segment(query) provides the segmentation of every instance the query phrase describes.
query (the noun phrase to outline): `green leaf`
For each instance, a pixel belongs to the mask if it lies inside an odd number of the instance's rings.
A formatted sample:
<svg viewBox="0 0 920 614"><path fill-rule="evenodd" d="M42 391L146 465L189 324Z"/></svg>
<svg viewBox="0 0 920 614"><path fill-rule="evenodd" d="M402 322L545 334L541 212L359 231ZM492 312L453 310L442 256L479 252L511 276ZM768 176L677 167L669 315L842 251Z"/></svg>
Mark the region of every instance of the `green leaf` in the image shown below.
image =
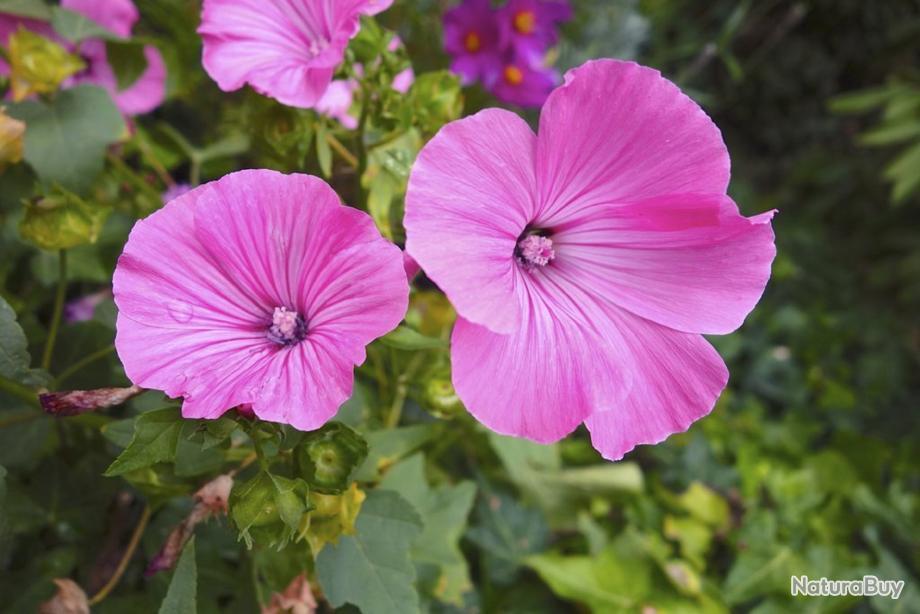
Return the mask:
<svg viewBox="0 0 920 614"><path fill-rule="evenodd" d="M383 344L402 350L419 350L443 348L447 348L447 343L440 339L424 335L415 330L404 325L400 326L380 339Z"/></svg>
<svg viewBox="0 0 920 614"><path fill-rule="evenodd" d="M313 488L319 492L331 494L340 493L348 487L351 481L351 476L366 458L368 453L367 443L356 431L339 422L330 422L318 430L307 433L295 452L295 457L302 478Z"/></svg>
<svg viewBox="0 0 920 614"><path fill-rule="evenodd" d="M144 44L136 41L125 41L111 40L106 42L106 53L107 59L116 77L118 90L124 90L134 84L147 68L147 63Z"/></svg>
<svg viewBox="0 0 920 614"><path fill-rule="evenodd" d="M898 93L901 88L898 86L884 86L884 87L868 89L841 95L834 98L830 101L829 107L832 112L840 114L847 114L864 113L880 106L884 104Z"/></svg>
<svg viewBox="0 0 920 614"><path fill-rule="evenodd" d="M360 180L369 193L368 209L379 229L386 236L392 239L397 238L394 229L401 225L402 217L402 201L412 166L423 143L419 132L415 129L411 129L398 137L375 147L369 151L367 168Z"/></svg>
<svg viewBox="0 0 920 614"><path fill-rule="evenodd" d="M196 151L196 155L199 162L204 163L223 158L227 158L239 155L247 152L250 147L250 142L249 137L241 133L233 133Z"/></svg>
<svg viewBox="0 0 920 614"><path fill-rule="evenodd" d="M714 529L726 530L730 524L730 510L727 502L716 492L699 482L693 482L680 497L679 501L682 508L695 518Z"/></svg>
<svg viewBox="0 0 920 614"><path fill-rule="evenodd" d="M374 61L385 52L391 39L391 33L385 30L372 18L368 16L362 16L360 29L355 37L349 44L349 49L357 62L367 65Z"/></svg>
<svg viewBox="0 0 920 614"><path fill-rule="evenodd" d="M144 413L135 420L134 435L129 445L109 467L105 472L106 476L117 476L161 462L175 461L176 449L183 422L178 408L165 408Z"/></svg>
<svg viewBox="0 0 920 614"><path fill-rule="evenodd" d="M308 499L309 489L306 483L300 479L290 479L271 474L264 470L246 482L236 482L231 493L229 509L231 516L247 546L251 548L254 542L261 545L282 547L286 546L297 533L310 507Z"/></svg>
<svg viewBox="0 0 920 614"><path fill-rule="evenodd" d="M374 490L369 493L356 522L356 536L342 536L337 545L328 543L316 559L317 578L330 604L338 608L349 602L366 614L410 614L419 612L419 597L413 584L415 575L409 556L409 548L422 529L422 520L412 506L395 492L383 490Z"/></svg>
<svg viewBox="0 0 920 614"><path fill-rule="evenodd" d="M434 437L436 432L432 425L423 424L406 427L373 431L364 435L370 451L367 458L355 474L354 479L361 481L375 481L380 479L381 471L392 465L398 460L419 448Z"/></svg>
<svg viewBox="0 0 920 614"><path fill-rule="evenodd" d="M413 108L415 124L426 134L434 134L444 125L458 118L463 110L463 97L459 77L446 70L425 73L417 77L408 95Z"/></svg>
<svg viewBox="0 0 920 614"><path fill-rule="evenodd" d="M504 584L510 583L514 578L519 568L528 556L541 552L546 548L549 537L549 529L543 516L538 509L523 505L514 499L502 493L492 492L483 492L476 506L476 514L477 524L467 532L467 537L488 554L486 561L490 577L493 581Z"/></svg>
<svg viewBox="0 0 920 614"><path fill-rule="evenodd" d="M50 20L52 8L41 0L0 0L0 13L42 20Z"/></svg>
<svg viewBox="0 0 920 614"><path fill-rule="evenodd" d="M9 107L8 114L27 123L24 158L46 184L58 183L65 188L79 192L88 189L102 169L106 148L119 139L125 128L124 120L108 93L97 86L80 85L59 93L51 102L27 101Z"/></svg>
<svg viewBox="0 0 920 614"><path fill-rule="evenodd" d="M172 577L168 590L159 610L159 614L197 614L197 572L195 542L194 535L185 546Z"/></svg>
<svg viewBox="0 0 920 614"><path fill-rule="evenodd" d="M28 372L31 360L28 350L28 344L24 333L17 320L16 313L4 299L0 296L0 376L17 381Z"/></svg>
<svg viewBox="0 0 920 614"><path fill-rule="evenodd" d="M187 420L183 420L175 451L175 475L182 477L194 476L219 471L224 459L223 454L213 446L205 447L203 441L206 427L199 422Z"/></svg>
<svg viewBox="0 0 920 614"><path fill-rule="evenodd" d="M26 201L24 205L25 213L20 222L19 231L22 236L42 249L51 250L69 249L84 244L95 243L110 212L110 208L87 202L71 192L58 188L50 194L35 201Z"/></svg>
<svg viewBox="0 0 920 614"><path fill-rule="evenodd" d="M56 33L73 43L77 43L90 38L108 40L122 40L119 36L78 12L57 6L52 8L51 23Z"/></svg>
<svg viewBox="0 0 920 614"><path fill-rule="evenodd" d="M332 152L331 147L327 139L327 128L324 123L320 122L317 126L316 135L316 152L321 171L326 178L332 177Z"/></svg>
<svg viewBox="0 0 920 614"><path fill-rule="evenodd" d="M422 533L412 546L412 558L416 563L429 564L438 567L437 580L433 583L432 592L439 600L458 605L463 605L462 595L472 588L466 561L457 543L464 532L476 492L475 484L466 481L453 485L445 485L434 488L429 488L424 475L424 458L422 454L416 454L393 467L381 482L380 487L398 492L418 511L423 520L424 528Z"/></svg>

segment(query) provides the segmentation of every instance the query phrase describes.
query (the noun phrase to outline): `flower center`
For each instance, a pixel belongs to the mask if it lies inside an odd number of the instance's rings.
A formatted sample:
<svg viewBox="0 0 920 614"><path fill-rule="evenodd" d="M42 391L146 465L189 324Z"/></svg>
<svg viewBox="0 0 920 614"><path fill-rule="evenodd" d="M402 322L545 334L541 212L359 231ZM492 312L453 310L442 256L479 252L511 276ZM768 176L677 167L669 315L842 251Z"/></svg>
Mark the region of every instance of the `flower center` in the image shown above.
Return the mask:
<svg viewBox="0 0 920 614"><path fill-rule="evenodd" d="M471 30L466 36L464 40L464 46L468 52L474 53L480 50L481 46L481 39L477 32Z"/></svg>
<svg viewBox="0 0 920 614"><path fill-rule="evenodd" d="M276 307L273 312L272 323L269 327L266 334L267 338L277 344L286 346L298 343L306 337L307 331L306 323L304 319L297 311L291 310L285 307Z"/></svg>
<svg viewBox="0 0 920 614"><path fill-rule="evenodd" d="M522 70L516 66L510 65L504 69L504 77L507 83L514 86L520 85L524 80L524 76Z"/></svg>
<svg viewBox="0 0 920 614"><path fill-rule="evenodd" d="M527 10L516 13L513 20L513 24L516 31L521 34L528 35L532 34L536 28L536 14L532 11Z"/></svg>
<svg viewBox="0 0 920 614"><path fill-rule="evenodd" d="M556 255L553 246L553 241L547 236L535 233L529 233L518 241L515 251L515 256L521 265L527 270L531 270L544 267L548 265L554 260Z"/></svg>

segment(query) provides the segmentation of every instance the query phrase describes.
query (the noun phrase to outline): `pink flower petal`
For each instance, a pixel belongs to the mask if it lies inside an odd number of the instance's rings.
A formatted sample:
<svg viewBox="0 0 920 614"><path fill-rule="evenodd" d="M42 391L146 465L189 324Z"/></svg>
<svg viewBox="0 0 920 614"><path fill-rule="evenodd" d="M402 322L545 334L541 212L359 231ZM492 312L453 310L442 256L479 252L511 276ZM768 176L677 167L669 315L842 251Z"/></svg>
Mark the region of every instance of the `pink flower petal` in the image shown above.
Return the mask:
<svg viewBox="0 0 920 614"><path fill-rule="evenodd" d="M761 297L771 272L771 265L776 252L771 224L772 212L751 218L741 216L736 205L725 195L674 195L654 198L631 204L594 206L578 219L559 226L553 238L559 266L564 266L582 287L590 288L610 301L643 317L686 333L725 334L737 329Z"/></svg>
<svg viewBox="0 0 920 614"><path fill-rule="evenodd" d="M206 70L223 91L234 91L247 83L260 92L291 106L310 108L317 104L331 81L336 66L343 60L345 47L358 30L360 15L380 12L391 4L391 0L338 0L334 2L319 0L205 0L202 11L202 23L198 30L204 40L203 63Z"/></svg>
<svg viewBox="0 0 920 614"><path fill-rule="evenodd" d="M139 13L132 0L62 0L60 4L63 8L75 11L122 38L129 38L133 27L139 18Z"/></svg>
<svg viewBox="0 0 920 614"><path fill-rule="evenodd" d="M628 396L613 409L593 413L585 422L590 432L594 447L608 460L619 460L637 445L659 443L674 433L686 431L692 423L710 412L728 380L728 371L719 355L702 336L677 332L637 317L613 307L609 315L625 339L634 359L632 384Z"/></svg>
<svg viewBox="0 0 920 614"><path fill-rule="evenodd" d="M315 429L329 419L351 393L354 366L365 359L364 345L395 327L407 310L408 288L400 250L380 236L368 215L342 205L331 187L315 177L256 170L235 173L186 193L135 226L115 271L114 292L119 311L115 344L130 379L140 386L165 390L172 397L184 396L183 416L211 419L238 405L249 404L260 418L285 422L302 429ZM284 344L270 337L274 311L282 307L302 315L306 334Z"/></svg>
<svg viewBox="0 0 920 614"><path fill-rule="evenodd" d="M491 109L447 125L422 150L413 168L406 198L407 251L446 294L457 309L467 319L497 332L513 332L520 321L520 271L514 261L513 254L518 237L533 216L534 167L532 154L535 138L528 125L514 113Z"/></svg>
<svg viewBox="0 0 920 614"><path fill-rule="evenodd" d="M632 359L618 330L604 324L609 319L597 303L577 288L568 284L561 275L537 273L527 279L527 299L524 303L521 329L503 336L459 317L454 329L451 344L453 382L458 394L468 409L479 421L498 433L522 437L543 443L557 441L569 433L593 412L614 408L630 388L633 375Z"/></svg>
<svg viewBox="0 0 920 614"><path fill-rule="evenodd" d="M613 60L595 60L566 74L566 83L551 94L542 110L536 158L539 202L541 206L540 220L543 225L552 226L598 203L629 202L661 195L679 193L724 193L729 180L729 157L718 129L698 105L656 71L633 63Z"/></svg>
<svg viewBox="0 0 920 614"><path fill-rule="evenodd" d="M123 90L114 92L114 100L122 113L131 116L149 113L160 105L165 98L167 73L164 61L158 49L151 45L147 45L144 49L147 66L144 71L136 81Z"/></svg>

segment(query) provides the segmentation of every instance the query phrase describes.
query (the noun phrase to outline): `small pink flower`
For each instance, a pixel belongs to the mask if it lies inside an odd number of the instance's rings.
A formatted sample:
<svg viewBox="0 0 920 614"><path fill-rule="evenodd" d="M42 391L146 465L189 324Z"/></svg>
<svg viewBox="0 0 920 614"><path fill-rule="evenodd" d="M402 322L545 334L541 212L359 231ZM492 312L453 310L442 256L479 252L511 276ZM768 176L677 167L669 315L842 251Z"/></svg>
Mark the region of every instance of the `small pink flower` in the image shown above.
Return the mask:
<svg viewBox="0 0 920 614"><path fill-rule="evenodd" d="M494 108L448 125L422 150L411 174L406 202L407 251L451 300L460 316L452 334L452 374L456 391L472 414L494 431L546 443L558 440L585 422L595 447L608 459L618 459L638 444L658 443L709 412L729 379L724 362L701 334L726 334L738 328L765 290L775 252L771 212L746 219L727 195L729 157L719 131L702 109L656 71L626 62L599 59L570 72L544 105L537 136L519 116Z"/></svg>
<svg viewBox="0 0 920 614"><path fill-rule="evenodd" d="M322 96L315 106L315 110L319 113L336 120L344 127L350 130L356 129L358 125L358 118L350 113L354 97L354 92L359 88L359 84L354 80L339 79L331 82Z"/></svg>
<svg viewBox="0 0 920 614"><path fill-rule="evenodd" d="M381 237L369 215L343 205L330 187L315 177L247 169L186 192L134 226L114 274L114 297L119 310L115 345L130 380L141 387L163 390L172 397L184 397L183 416L190 418L216 418L233 407L248 404L259 418L288 424L306 431L325 424L352 392L354 366L365 361L365 345L394 328L406 313L408 289L401 251Z"/></svg>
<svg viewBox="0 0 920 614"><path fill-rule="evenodd" d="M373 15L385 10L392 4L392 0L203 0L202 22L198 30L204 42L203 61L205 69L223 91L234 91L248 83L257 91L291 107L314 108L331 82L336 68L344 59L344 52L349 40L358 33L360 15Z"/></svg>

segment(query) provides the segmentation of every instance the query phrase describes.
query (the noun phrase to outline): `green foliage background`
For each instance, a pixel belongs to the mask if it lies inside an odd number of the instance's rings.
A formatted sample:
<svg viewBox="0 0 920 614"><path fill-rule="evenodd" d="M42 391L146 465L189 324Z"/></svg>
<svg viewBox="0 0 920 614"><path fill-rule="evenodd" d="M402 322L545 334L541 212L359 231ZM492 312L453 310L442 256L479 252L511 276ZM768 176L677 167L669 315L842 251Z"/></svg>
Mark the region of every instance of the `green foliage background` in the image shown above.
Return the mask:
<svg viewBox="0 0 920 614"><path fill-rule="evenodd" d="M133 220L159 207L163 171L180 180L208 180L242 167L266 167L324 174L348 203L364 203L383 231L398 243L404 180L419 146L460 109L456 82L442 72L423 76L407 97L387 92L386 84L408 58L388 53L372 73L380 93L363 141L309 112L286 109L249 91L222 94L200 69L196 3L180 0L140 0L140 35L157 43L168 61L170 100L159 110L138 120L136 136L119 142L120 124L92 90L73 89L48 103L25 103L12 113L40 124L51 113L74 125L67 143L28 131L26 161L0 173L0 466L0 610L27 613L54 593L53 578L72 577L93 594L110 575L145 505L154 513L122 580L93 612L251 612L304 571L333 607L370 612L674 612L920 612L920 201L920 2L844 0L575 0L576 18L566 26L556 62L565 69L592 57L627 57L660 69L704 105L722 129L733 159L732 195L748 215L776 207L777 260L766 296L739 333L713 340L731 368L732 381L712 415L659 446L640 448L618 464L601 463L583 431L548 448L489 434L464 413L450 391L445 339L451 314L431 288L417 288L406 326L369 349L369 363L359 371L356 397L341 411L335 432L306 438L292 431L228 418L208 424L178 422L178 410L159 394L147 392L120 408L66 419L43 416L30 401L35 391L129 385L113 352L114 305L107 299L89 322L61 325L53 354L42 360L58 293L59 248L67 247L67 299L105 288ZM211 477L243 464L256 446L263 459L239 472L230 517L201 524L173 573L143 576L144 566L192 506L191 494ZM439 40L443 1L405 1L378 17L378 24L400 33L418 76L446 67ZM850 579L869 574L908 582L900 600L789 597L790 575ZM314 541L338 521L320 512L353 479L367 493L353 535L342 535L313 561L307 541L297 540L308 517ZM367 22L349 57L369 63L385 49L386 33ZM463 114L495 104L483 91L464 91ZM330 146L329 135L368 160L355 169Z"/></svg>

